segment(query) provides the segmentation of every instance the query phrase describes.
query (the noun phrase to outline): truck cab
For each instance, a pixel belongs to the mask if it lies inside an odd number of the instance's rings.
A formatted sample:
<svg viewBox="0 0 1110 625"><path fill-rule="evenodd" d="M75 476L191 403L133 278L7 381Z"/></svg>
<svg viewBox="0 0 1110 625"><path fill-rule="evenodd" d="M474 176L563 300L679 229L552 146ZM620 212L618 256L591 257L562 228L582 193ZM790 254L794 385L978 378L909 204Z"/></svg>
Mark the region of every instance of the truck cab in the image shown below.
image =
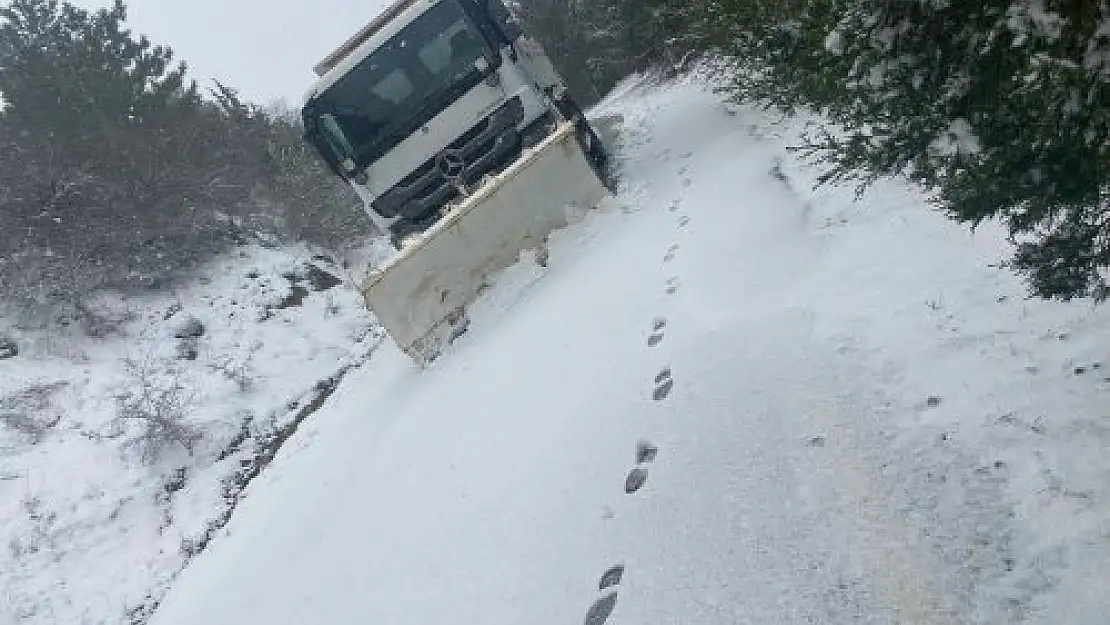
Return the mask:
<svg viewBox="0 0 1110 625"><path fill-rule="evenodd" d="M525 35L501 0L399 0L314 67L318 78L306 94L302 112L306 137L335 174L351 184L362 199L367 213L380 231L388 233L399 250L408 236L425 231L484 180L504 170L530 148L549 136L562 121L574 121L583 153L599 173L605 168L605 151L539 44Z"/></svg>

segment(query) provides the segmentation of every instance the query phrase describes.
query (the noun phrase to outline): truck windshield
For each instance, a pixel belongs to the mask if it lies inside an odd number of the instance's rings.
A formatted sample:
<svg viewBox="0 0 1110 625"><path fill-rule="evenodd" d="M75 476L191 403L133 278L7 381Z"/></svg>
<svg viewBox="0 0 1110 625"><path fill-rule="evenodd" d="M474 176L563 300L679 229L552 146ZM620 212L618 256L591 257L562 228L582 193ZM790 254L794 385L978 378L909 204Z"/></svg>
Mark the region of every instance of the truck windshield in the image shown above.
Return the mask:
<svg viewBox="0 0 1110 625"><path fill-rule="evenodd" d="M470 78L473 82L462 86L467 88L476 83L480 75L474 64L488 49L481 33L455 0L443 0L408 25L316 98L314 105L316 127L340 161L350 159L362 164L378 156L372 151L383 151L393 146L385 144L391 136L410 131L413 122L424 123L418 116Z"/></svg>

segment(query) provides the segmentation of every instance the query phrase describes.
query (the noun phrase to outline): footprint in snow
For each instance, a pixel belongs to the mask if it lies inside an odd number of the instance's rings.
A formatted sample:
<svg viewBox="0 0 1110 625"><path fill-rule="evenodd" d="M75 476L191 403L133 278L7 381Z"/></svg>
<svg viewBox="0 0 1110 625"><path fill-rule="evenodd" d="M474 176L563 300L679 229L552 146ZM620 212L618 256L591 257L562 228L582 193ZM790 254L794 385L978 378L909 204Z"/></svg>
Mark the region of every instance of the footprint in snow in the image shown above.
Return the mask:
<svg viewBox="0 0 1110 625"><path fill-rule="evenodd" d="M625 487L626 494L631 494L637 492L646 482L648 475L647 469L643 467L637 466L632 469L626 478Z"/></svg>
<svg viewBox="0 0 1110 625"><path fill-rule="evenodd" d="M669 367L662 370L655 378L655 386L652 395L654 401L661 401L667 398L673 389L674 383L670 368Z"/></svg>
<svg viewBox="0 0 1110 625"><path fill-rule="evenodd" d="M687 189L691 187L692 185L692 180L691 178L687 176L682 179L681 184L682 188Z"/></svg>
<svg viewBox="0 0 1110 625"><path fill-rule="evenodd" d="M605 571L599 579L598 590L604 594L592 604L588 610L584 621L584 625L601 625L606 622L614 610L617 602L617 592L615 588L621 583L625 569L624 564L616 564ZM609 588L614 590L606 592Z"/></svg>
<svg viewBox="0 0 1110 625"><path fill-rule="evenodd" d="M617 592L614 591L603 596L592 604L587 613L584 621L584 625L601 625L607 621L615 608L617 600Z"/></svg>
<svg viewBox="0 0 1110 625"><path fill-rule="evenodd" d="M668 209L669 212L676 212L681 205L681 201L679 199L675 199L669 204Z"/></svg>
<svg viewBox="0 0 1110 625"><path fill-rule="evenodd" d="M663 331L667 324L666 318L657 318L653 325L653 332L649 337L647 343L648 347L655 347L663 340L664 336Z"/></svg>
<svg viewBox="0 0 1110 625"><path fill-rule="evenodd" d="M677 244L672 244L669 248L663 259L663 263L668 263L674 260L679 247Z"/></svg>
<svg viewBox="0 0 1110 625"><path fill-rule="evenodd" d="M609 588L619 585L622 579L625 568L623 564L618 564L611 567L604 572L600 578L598 586L599 591L603 591Z"/></svg>
<svg viewBox="0 0 1110 625"><path fill-rule="evenodd" d="M630 470L625 482L625 490L626 494L631 494L637 492L646 482L648 475L648 470L645 465L653 463L658 453L658 448L654 445L647 441L642 440L637 444L636 461L636 465Z"/></svg>
<svg viewBox="0 0 1110 625"><path fill-rule="evenodd" d="M690 221L690 217L685 215L681 215L678 221L678 227L683 228L688 225Z"/></svg>
<svg viewBox="0 0 1110 625"><path fill-rule="evenodd" d="M686 165L682 165L678 170L678 172L677 172L679 176L686 176L686 174L688 174L690 170L690 167L687 163Z"/></svg>
<svg viewBox="0 0 1110 625"><path fill-rule="evenodd" d="M672 295L676 294L679 289L680 283L677 277L673 277L668 279L666 283L666 287L665 291L667 295Z"/></svg>

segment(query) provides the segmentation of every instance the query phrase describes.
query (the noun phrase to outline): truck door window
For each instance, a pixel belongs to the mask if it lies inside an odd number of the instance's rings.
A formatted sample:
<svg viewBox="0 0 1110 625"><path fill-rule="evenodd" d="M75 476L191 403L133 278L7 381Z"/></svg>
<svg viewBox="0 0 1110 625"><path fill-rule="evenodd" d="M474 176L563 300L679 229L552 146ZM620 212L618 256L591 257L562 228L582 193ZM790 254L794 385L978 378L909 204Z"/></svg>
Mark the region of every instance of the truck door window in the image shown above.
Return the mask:
<svg viewBox="0 0 1110 625"><path fill-rule="evenodd" d="M353 147L348 141L335 116L331 114L324 114L319 117L322 133L329 145L338 157L337 161L352 157L354 152Z"/></svg>

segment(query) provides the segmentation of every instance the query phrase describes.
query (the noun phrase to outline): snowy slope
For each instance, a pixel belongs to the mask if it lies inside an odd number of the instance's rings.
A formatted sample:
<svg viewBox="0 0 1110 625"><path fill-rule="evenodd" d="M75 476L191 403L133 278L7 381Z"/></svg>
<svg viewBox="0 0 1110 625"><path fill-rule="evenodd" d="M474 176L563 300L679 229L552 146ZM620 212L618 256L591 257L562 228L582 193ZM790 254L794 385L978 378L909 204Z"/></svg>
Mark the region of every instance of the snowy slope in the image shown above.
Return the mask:
<svg viewBox="0 0 1110 625"><path fill-rule="evenodd" d="M231 521L179 577L152 621L155 625L354 623L626 623L1103 623L1110 611L1104 591L1110 577L1110 422L1102 411L1110 384L1103 369L1110 316L1104 309L1026 300L1014 276L992 265L1009 254L999 233L985 228L973 236L926 209L919 192L896 183L882 183L854 204L851 189L809 190L813 174L784 151L805 120L780 120L723 105L693 77L662 87L629 84L603 107L625 115L622 195L554 237L547 270L526 259L506 272L474 312L471 330L428 370L418 371L388 342L303 425L246 493Z"/></svg>
<svg viewBox="0 0 1110 625"><path fill-rule="evenodd" d="M226 522L243 484L281 436L341 372L363 361L381 337L355 290L337 284L343 270L303 249L245 247L207 268L197 283L172 293L146 297L104 296L92 306L103 317L93 339L79 327L35 329L13 314L0 321L0 334L17 337L20 355L0 363L0 624L121 623L141 618L195 552L203 547L210 529ZM197 435L191 454L177 441L147 436L143 420L122 418L125 405L165 418L179 416L182 427ZM142 443L162 440L163 446L149 447Z"/></svg>

